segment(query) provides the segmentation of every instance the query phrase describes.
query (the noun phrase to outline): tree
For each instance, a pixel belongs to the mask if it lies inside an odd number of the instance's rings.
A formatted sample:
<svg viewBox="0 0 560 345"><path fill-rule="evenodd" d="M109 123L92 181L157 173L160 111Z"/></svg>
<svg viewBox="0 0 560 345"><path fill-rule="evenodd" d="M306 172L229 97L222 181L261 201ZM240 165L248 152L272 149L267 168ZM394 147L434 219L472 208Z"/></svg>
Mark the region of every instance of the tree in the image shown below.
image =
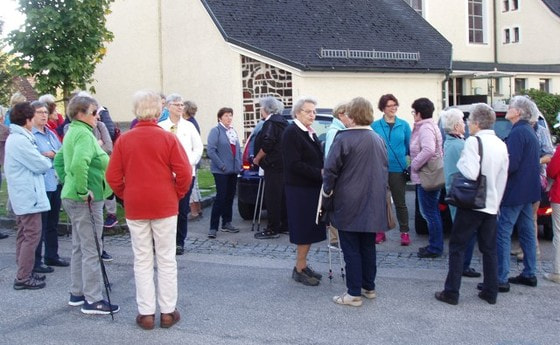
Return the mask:
<svg viewBox="0 0 560 345"><path fill-rule="evenodd" d="M113 34L106 29L106 15L110 13L110 4L115 0L19 0L19 11L26 14L26 19L21 31L14 30L9 34L8 41L12 46L15 64L24 75L33 76L37 82L36 87L39 92L56 94L57 89L62 90L63 97L66 103L71 92L77 89L85 89L87 84L91 84L95 67L103 58L106 51L105 44L112 40Z"/></svg>
<svg viewBox="0 0 560 345"><path fill-rule="evenodd" d="M13 77L12 73L10 69L10 62L9 55L3 51L5 46L3 41L0 41L0 105L7 106L9 105L9 100L11 95L14 90L13 83ZM3 23L0 19L0 34L2 33Z"/></svg>
<svg viewBox="0 0 560 345"><path fill-rule="evenodd" d="M544 116L547 121L551 126L558 122L556 117L560 110L560 95L554 94L549 93L535 89L529 89L522 92L529 96L535 102L537 106ZM551 128L551 132L556 135L560 135L560 129L555 129Z"/></svg>

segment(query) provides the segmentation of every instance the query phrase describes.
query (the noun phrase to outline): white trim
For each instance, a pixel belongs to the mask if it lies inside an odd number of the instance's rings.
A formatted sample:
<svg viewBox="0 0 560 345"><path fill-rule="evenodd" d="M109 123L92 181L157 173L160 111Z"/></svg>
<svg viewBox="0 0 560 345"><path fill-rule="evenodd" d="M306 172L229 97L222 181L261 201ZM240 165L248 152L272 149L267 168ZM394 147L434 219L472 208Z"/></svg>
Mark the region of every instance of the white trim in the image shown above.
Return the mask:
<svg viewBox="0 0 560 345"><path fill-rule="evenodd" d="M226 42L227 45L234 51L240 54L261 62L265 63L270 65L284 70L295 74L302 73L303 71L292 66L282 63L278 61L239 46L232 43Z"/></svg>

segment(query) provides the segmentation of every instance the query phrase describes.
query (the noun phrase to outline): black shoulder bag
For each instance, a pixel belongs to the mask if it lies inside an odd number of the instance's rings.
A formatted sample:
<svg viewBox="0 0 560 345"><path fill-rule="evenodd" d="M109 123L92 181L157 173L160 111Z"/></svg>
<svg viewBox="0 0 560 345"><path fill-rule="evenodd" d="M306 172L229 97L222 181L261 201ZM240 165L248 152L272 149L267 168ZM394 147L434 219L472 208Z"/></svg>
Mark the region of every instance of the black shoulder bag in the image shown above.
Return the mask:
<svg viewBox="0 0 560 345"><path fill-rule="evenodd" d="M480 165L478 177L475 181L466 178L459 172L452 175L452 183L445 200L448 204L461 208L470 209L482 209L486 207L485 203L486 201L486 176L481 174L483 152L481 140L477 135L478 147L480 159Z"/></svg>

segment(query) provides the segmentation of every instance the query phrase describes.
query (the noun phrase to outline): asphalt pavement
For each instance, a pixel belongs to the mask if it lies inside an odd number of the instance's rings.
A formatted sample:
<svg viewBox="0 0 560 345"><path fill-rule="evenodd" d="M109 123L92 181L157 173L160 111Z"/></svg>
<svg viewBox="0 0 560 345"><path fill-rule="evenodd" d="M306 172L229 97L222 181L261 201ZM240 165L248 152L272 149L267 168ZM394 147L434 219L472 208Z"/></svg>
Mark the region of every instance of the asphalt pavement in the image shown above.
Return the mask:
<svg viewBox="0 0 560 345"><path fill-rule="evenodd" d="M295 259L295 246L290 244L287 236L269 240L254 240L251 221L243 221L236 214L233 223L242 228L238 234L219 232L217 239L211 240L206 237L209 225L210 209L206 207L202 220L190 222L185 255L178 257L179 293L178 307L182 320L170 329L141 330L135 323L136 309L132 251L128 235L106 237L106 249L115 259L106 265L112 285L111 300L122 308L113 321L110 316L91 316L82 314L79 308L68 306L69 268L55 268L55 272L47 275L47 288L33 291L15 291L12 286L15 275L15 231L8 226L1 229L11 237L0 241L0 345L37 344L300 344L492 344L502 345L524 344L559 344L560 331L560 285L543 280L542 273L552 270L552 243L541 239L541 255L538 265L538 288L512 285L510 293L499 294L497 305L489 305L477 297L476 285L481 279L464 278L459 305L453 306L436 301L433 293L442 289L447 270L447 253L438 259L417 259L416 254L418 248L427 244L427 237L411 233L412 246L400 247L398 230L387 232L388 241L377 246L378 271L376 281L377 299L364 301L363 306L358 308L337 305L332 302L332 296L345 291L338 256L333 254L333 280L328 280L329 258L326 242L313 245L309 258L310 265L325 276L318 287L308 287L292 281L291 274ZM70 257L71 237L59 237L60 255ZM471 266L481 271L481 257L477 250ZM522 267L512 258L512 275L517 275ZM407 192L407 203L413 207L413 192Z"/></svg>

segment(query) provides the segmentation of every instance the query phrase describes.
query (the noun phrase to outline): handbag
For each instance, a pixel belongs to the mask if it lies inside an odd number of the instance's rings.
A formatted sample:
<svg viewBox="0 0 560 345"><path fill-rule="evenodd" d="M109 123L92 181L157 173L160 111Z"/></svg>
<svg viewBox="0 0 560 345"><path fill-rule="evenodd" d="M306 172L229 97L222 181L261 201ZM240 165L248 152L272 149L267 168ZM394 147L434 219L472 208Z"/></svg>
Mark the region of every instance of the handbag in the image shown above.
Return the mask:
<svg viewBox="0 0 560 345"><path fill-rule="evenodd" d="M390 230L396 227L396 222L392 212L392 208L391 195L389 189L386 194L386 200L387 218L388 230Z"/></svg>
<svg viewBox="0 0 560 345"><path fill-rule="evenodd" d="M421 185L424 190L428 191L432 191L439 190L445 185L445 181L443 165L443 161L442 157L437 157L429 160L419 171L419 176L421 181Z"/></svg>
<svg viewBox="0 0 560 345"><path fill-rule="evenodd" d="M427 191L433 191L440 190L445 184L445 180L443 162L443 157L436 157L429 160L419 171L419 176L421 183L422 188ZM433 132L436 137L436 149L438 144L437 139L437 135ZM436 129L434 128L434 132Z"/></svg>
<svg viewBox="0 0 560 345"><path fill-rule="evenodd" d="M481 209L486 207L486 176L481 173L483 151L480 137L475 136L478 142L478 147L480 159L480 167L478 177L474 181L466 178L459 172L452 175L452 181L450 189L447 194L445 200L449 204L460 208L471 209Z"/></svg>

